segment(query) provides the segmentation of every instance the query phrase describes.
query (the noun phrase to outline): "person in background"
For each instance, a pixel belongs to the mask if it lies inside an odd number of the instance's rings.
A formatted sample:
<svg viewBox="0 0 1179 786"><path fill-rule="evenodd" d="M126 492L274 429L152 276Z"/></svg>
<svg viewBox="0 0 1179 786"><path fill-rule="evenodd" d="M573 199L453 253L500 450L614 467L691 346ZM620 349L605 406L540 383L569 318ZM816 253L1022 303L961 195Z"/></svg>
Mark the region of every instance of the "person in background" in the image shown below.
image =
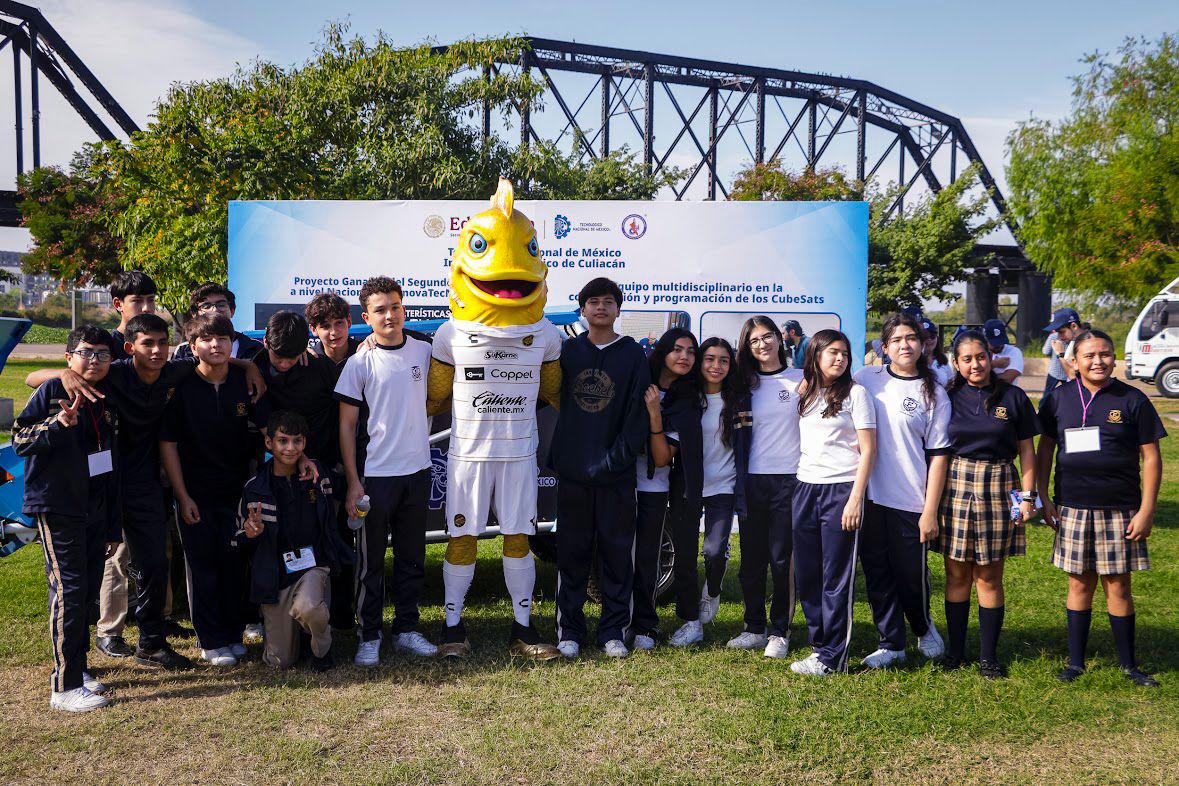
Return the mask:
<svg viewBox="0 0 1179 786"><path fill-rule="evenodd" d="M1042 348L1042 353L1050 358L1044 392L1045 396L1055 388L1068 382L1075 372L1066 358L1066 351L1069 345L1083 329L1081 319L1077 311L1071 308L1064 308L1055 310L1049 323L1043 330L1049 333Z"/></svg>
<svg viewBox="0 0 1179 786"><path fill-rule="evenodd" d="M954 371L950 364L941 340L940 332L936 324L923 315L919 319L924 336L923 349L931 369L943 387L948 386L953 378Z"/></svg>
<svg viewBox="0 0 1179 786"><path fill-rule="evenodd" d="M983 334L968 330L953 342L953 356L956 373L948 391L952 409L949 431L953 456L939 510L939 535L930 548L943 554L946 569L945 606L948 645L942 665L951 670L963 665L972 585L977 589L979 608L980 674L987 679L997 679L1006 676L996 652L1005 612L1003 576L1006 559L1026 554L1026 524L1035 512L1035 450L1032 439L1040 432L1035 412L1024 391L999 379L992 371L990 349ZM1013 462L1017 455L1021 461L1018 475ZM1012 494L1017 494L1018 510L1013 509Z"/></svg>
<svg viewBox="0 0 1179 786"><path fill-rule="evenodd" d="M312 298L305 307L304 314L314 335L308 346L312 353L329 358L338 370L337 376L347 359L357 352L360 340L349 336L352 323L350 306L344 299L334 292L323 292Z"/></svg>
<svg viewBox="0 0 1179 786"><path fill-rule="evenodd" d="M1014 384L1016 379L1023 373L1024 359L1020 349L1008 343L1006 324L1000 319L989 319L984 323L983 330L993 357L993 368L998 378L1010 384Z"/></svg>
<svg viewBox="0 0 1179 786"><path fill-rule="evenodd" d="M1103 331L1088 330L1074 338L1077 379L1048 393L1041 404L1037 476L1044 505L1044 519L1056 532L1052 563L1069 574L1066 607L1069 662L1057 677L1064 682L1075 682L1085 672L1085 653L1092 620L1092 601L1099 580L1104 590L1110 625L1123 674L1137 686L1158 687L1158 681L1138 668L1135 650L1135 607L1131 583L1132 572L1150 568L1146 539L1151 533L1163 471L1159 443L1167 434L1155 409L1143 392L1114 377L1115 355L1113 340ZM1048 482L1055 458L1054 491L1049 497Z"/></svg>
<svg viewBox="0 0 1179 786"><path fill-rule="evenodd" d="M232 322L236 311L236 302L234 293L221 284L211 282L202 285L193 291L190 297L190 305L187 319L205 315L217 315L224 316ZM235 329L232 334L231 357L246 360L250 360L265 348L262 343L243 334ZM191 358L194 354L188 341L177 345L173 359Z"/></svg>
<svg viewBox="0 0 1179 786"><path fill-rule="evenodd" d="M737 371L744 392L737 413L734 442L736 472L735 508L740 518L739 528L741 556L739 575L744 603L745 630L728 642L727 647L739 649L763 649L764 657L783 658L788 654L790 629L795 606L795 584L792 577L792 507L799 457L799 413L796 405L798 388L803 379L803 369L790 369L784 341L775 322L765 315L748 318L740 330ZM766 601L767 569L772 579L772 594L767 628Z"/></svg>
<svg viewBox="0 0 1179 786"><path fill-rule="evenodd" d="M860 558L864 569L867 594L879 634L879 647L862 661L869 669L896 666L906 661L906 621L918 640L918 649L930 660L942 656L945 645L930 615L930 577L927 561L928 544L938 535L937 511L946 475L950 445L947 429L950 412L949 398L930 370L922 350L923 338L918 319L902 312L885 319L880 340L892 361L887 366L864 366L853 379L864 386L872 398L876 409L877 456L867 488L869 503L860 539Z"/></svg>
<svg viewBox="0 0 1179 786"><path fill-rule="evenodd" d="M782 324L783 338L790 361L790 368L802 368L804 362L806 349L811 338L806 336L799 321L791 318Z"/></svg>
<svg viewBox="0 0 1179 786"><path fill-rule="evenodd" d="M846 670L852 627L856 557L868 481L875 458L875 405L863 386L852 380L850 342L841 331L826 329L815 334L808 351L798 400L800 439L798 483L793 500L793 530L795 576L813 650L810 656L791 664L792 673L821 677Z"/></svg>

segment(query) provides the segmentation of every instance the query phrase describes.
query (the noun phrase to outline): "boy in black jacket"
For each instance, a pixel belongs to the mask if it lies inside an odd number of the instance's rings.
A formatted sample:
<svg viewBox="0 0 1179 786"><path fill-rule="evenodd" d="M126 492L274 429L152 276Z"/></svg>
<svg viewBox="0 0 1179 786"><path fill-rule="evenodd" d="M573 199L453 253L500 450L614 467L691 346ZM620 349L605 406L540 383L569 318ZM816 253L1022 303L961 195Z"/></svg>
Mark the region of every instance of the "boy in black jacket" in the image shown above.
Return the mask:
<svg viewBox="0 0 1179 786"><path fill-rule="evenodd" d="M646 442L648 426L643 396L651 381L644 350L632 339L613 332L624 296L616 283L603 277L588 282L577 298L589 332L563 343L560 360L563 378L560 413L549 459L559 478L558 493L557 561L559 573L557 605L558 648L566 658L576 657L587 631L583 609L595 542L601 575L602 612L596 639L610 657L627 656L625 640L630 621L635 530L635 461Z"/></svg>
<svg viewBox="0 0 1179 786"><path fill-rule="evenodd" d="M252 557L250 600L260 605L265 628L264 662L275 668L288 668L299 658L300 628L311 637L312 668L318 672L331 668L330 577L346 559L346 550L338 539L331 481L325 465L319 464L319 481L299 481L299 466L310 432L306 419L292 411L275 412L268 420L266 446L274 457L245 485L238 510L239 533L257 544Z"/></svg>
<svg viewBox="0 0 1179 786"><path fill-rule="evenodd" d="M54 379L41 384L13 425L13 448L25 461L24 513L35 517L44 552L49 590L49 620L54 663L50 707L71 712L84 712L107 706L103 685L86 673L90 615L97 601L104 560L120 541L113 447L117 425L114 410L80 396L69 398L60 380ZM69 368L92 384L98 385L107 375L112 357L112 340L108 331L86 324L68 334L66 355Z"/></svg>

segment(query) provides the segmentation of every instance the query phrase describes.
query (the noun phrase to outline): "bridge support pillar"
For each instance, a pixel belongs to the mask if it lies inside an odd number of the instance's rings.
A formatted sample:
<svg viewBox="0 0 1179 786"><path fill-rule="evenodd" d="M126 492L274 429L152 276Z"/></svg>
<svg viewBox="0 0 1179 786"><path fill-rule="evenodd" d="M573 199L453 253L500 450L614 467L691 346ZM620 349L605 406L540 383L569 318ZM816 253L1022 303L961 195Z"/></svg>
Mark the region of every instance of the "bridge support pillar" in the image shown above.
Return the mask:
<svg viewBox="0 0 1179 786"><path fill-rule="evenodd" d="M981 324L987 320L998 316L998 299L1000 284L1000 277L997 273L993 273L988 269L981 269L973 272L966 280L966 293L965 314L964 323L969 324Z"/></svg>
<svg viewBox="0 0 1179 786"><path fill-rule="evenodd" d="M1044 336L1042 329L1051 320L1052 296L1051 277L1038 271L1028 270L1019 272L1018 285L1018 310L1016 328L1016 341L1021 346L1036 346L1041 344Z"/></svg>

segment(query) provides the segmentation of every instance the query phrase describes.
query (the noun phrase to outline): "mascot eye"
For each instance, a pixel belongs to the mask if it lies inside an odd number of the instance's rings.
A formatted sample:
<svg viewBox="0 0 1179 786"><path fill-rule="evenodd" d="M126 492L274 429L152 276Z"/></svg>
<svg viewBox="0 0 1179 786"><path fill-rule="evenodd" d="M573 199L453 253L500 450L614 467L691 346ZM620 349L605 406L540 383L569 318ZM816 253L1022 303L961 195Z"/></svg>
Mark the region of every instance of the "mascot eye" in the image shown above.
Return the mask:
<svg viewBox="0 0 1179 786"><path fill-rule="evenodd" d="M528 252L534 257L538 255L538 245L535 237L530 240L530 241L527 247Z"/></svg>
<svg viewBox="0 0 1179 786"><path fill-rule="evenodd" d="M469 241L469 247L472 252L476 254L482 254L487 250L488 246L487 240L483 236L476 232L473 232Z"/></svg>

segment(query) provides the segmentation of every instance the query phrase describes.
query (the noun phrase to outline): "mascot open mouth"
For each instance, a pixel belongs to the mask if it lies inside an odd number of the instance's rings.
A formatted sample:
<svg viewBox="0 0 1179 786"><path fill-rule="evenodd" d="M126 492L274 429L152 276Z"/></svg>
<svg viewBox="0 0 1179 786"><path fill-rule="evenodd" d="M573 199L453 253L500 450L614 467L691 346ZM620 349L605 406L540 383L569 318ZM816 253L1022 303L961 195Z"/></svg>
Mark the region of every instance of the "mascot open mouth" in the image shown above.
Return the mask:
<svg viewBox="0 0 1179 786"><path fill-rule="evenodd" d="M473 278L469 278L472 284L482 292L496 298L507 300L514 300L526 298L534 293L540 282L515 279L505 279L484 281Z"/></svg>

